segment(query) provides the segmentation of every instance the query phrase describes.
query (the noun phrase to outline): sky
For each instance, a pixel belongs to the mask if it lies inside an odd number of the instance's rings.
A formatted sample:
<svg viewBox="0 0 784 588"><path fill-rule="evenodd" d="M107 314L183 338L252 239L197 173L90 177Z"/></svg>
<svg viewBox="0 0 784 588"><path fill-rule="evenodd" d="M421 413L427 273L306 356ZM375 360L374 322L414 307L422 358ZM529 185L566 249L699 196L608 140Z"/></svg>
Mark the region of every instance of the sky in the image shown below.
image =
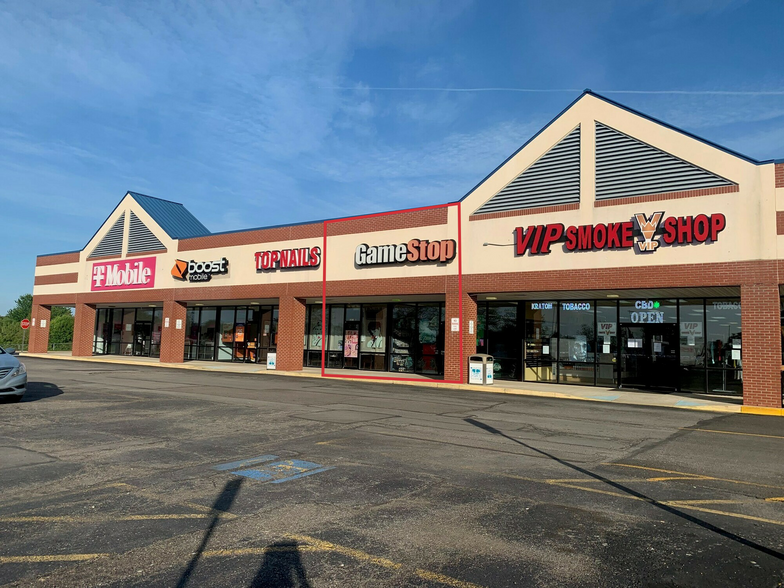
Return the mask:
<svg viewBox="0 0 784 588"><path fill-rule="evenodd" d="M604 0L566 2L328 0L303 2L245 1L157 2L0 0L0 220L4 245L0 260L0 315L22 294L32 290L36 254L81 250L128 190L181 202L213 232L369 213L458 200L587 88L756 159L784 158L784 2L719 0Z"/></svg>

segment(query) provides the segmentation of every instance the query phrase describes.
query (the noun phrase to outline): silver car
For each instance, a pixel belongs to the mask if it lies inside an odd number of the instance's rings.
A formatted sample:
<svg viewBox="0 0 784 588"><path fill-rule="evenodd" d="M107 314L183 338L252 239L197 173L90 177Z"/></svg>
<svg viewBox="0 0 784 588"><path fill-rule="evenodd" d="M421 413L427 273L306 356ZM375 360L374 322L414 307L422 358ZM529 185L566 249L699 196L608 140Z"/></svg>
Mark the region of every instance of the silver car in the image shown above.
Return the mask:
<svg viewBox="0 0 784 588"><path fill-rule="evenodd" d="M8 398L13 401L20 401L27 389L27 374L25 365L18 360L13 354L16 350L0 348L0 399Z"/></svg>

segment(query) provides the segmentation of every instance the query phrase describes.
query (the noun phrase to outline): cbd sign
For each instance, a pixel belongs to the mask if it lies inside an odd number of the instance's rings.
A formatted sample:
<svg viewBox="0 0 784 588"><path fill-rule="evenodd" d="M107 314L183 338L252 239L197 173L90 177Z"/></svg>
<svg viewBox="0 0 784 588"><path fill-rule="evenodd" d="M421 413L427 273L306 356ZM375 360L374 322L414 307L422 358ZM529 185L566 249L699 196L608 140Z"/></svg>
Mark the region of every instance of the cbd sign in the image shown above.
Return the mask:
<svg viewBox="0 0 784 588"><path fill-rule="evenodd" d="M156 257L138 258L131 261L115 261L94 263L91 276L91 291L102 291L132 289L153 288L155 280Z"/></svg>
<svg viewBox="0 0 784 588"><path fill-rule="evenodd" d="M656 212L649 216L642 213L635 214L632 221L566 227L559 223L530 226L526 229L519 227L515 229L516 255L521 256L527 253L534 255L551 253L551 245L562 243L566 252L627 249L633 248L636 244L639 252L655 252L662 243L668 245L716 242L720 233L726 226L726 216L720 213L681 217L669 217L662 221L665 212Z"/></svg>

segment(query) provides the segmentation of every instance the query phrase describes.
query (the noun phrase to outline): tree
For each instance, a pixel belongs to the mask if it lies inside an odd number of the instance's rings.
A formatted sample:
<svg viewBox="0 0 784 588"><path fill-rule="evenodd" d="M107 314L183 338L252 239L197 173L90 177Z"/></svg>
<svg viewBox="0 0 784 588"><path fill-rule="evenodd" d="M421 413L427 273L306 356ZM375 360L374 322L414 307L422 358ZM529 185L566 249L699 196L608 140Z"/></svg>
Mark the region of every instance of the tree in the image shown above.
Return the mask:
<svg viewBox="0 0 784 588"><path fill-rule="evenodd" d="M49 334L49 343L50 347L56 350L63 350L67 345L72 343L73 337L74 317L69 314L63 314L51 319Z"/></svg>
<svg viewBox="0 0 784 588"><path fill-rule="evenodd" d="M33 297L32 294L24 294L17 299L14 307L7 312L6 318L19 322L26 318L31 318Z"/></svg>
<svg viewBox="0 0 784 588"><path fill-rule="evenodd" d="M17 299L13 308L8 311L6 318L12 319L18 322L26 318L31 319L33 298L31 294L24 294ZM60 316L73 316L70 308L54 306L51 309L50 321Z"/></svg>
<svg viewBox="0 0 784 588"><path fill-rule="evenodd" d="M22 330L19 321L6 317L0 317L0 347L11 347L21 349L22 337Z"/></svg>

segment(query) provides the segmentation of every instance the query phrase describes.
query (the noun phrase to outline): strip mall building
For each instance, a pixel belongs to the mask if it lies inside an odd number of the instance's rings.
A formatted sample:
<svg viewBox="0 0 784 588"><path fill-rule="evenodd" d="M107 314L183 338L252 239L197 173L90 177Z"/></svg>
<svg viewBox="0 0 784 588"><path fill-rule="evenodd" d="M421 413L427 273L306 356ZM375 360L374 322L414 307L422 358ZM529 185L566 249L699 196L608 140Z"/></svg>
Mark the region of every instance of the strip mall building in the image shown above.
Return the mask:
<svg viewBox="0 0 784 588"><path fill-rule="evenodd" d="M467 381L468 356L479 352L494 355L496 379L743 395L744 405L782 407L781 289L784 273L784 161L758 162L723 148L587 91L458 202L375 215L212 234L180 204L129 192L82 250L37 257L30 352L47 352L50 308L56 304L75 307L74 355L146 355L171 363L194 360L274 362L277 370L299 370L309 366L389 377L423 373L449 381Z"/></svg>

